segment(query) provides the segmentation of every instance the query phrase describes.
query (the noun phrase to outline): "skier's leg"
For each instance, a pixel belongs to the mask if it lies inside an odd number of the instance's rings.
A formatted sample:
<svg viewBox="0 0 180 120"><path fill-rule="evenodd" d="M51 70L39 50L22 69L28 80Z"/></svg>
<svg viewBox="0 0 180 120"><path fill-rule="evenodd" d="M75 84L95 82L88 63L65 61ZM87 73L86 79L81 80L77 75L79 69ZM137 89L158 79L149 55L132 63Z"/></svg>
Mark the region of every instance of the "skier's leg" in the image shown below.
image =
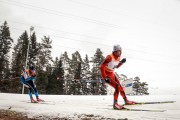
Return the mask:
<svg viewBox="0 0 180 120"><path fill-rule="evenodd" d="M126 96L124 90L119 81L117 77L115 77L115 80L118 85L118 89L121 95L124 100L125 104L127 104L131 105L137 103L133 101L129 101Z"/></svg>
<svg viewBox="0 0 180 120"><path fill-rule="evenodd" d="M37 102L33 99L32 93L32 89L30 85L29 86L28 82L24 82L24 86L28 88L28 93L30 97L31 102L33 103Z"/></svg>
<svg viewBox="0 0 180 120"><path fill-rule="evenodd" d="M119 94L118 86L115 81L115 75L113 76L114 80L113 81L115 82L113 82L115 90L114 93L114 104L117 103Z"/></svg>
<svg viewBox="0 0 180 120"><path fill-rule="evenodd" d="M20 79L23 85L28 88L28 93L30 97L31 100L32 97L32 93L31 88L25 80L26 79L22 76L21 75Z"/></svg>
<svg viewBox="0 0 180 120"><path fill-rule="evenodd" d="M33 90L36 97L37 99L39 97L38 92L33 81L31 80L27 82L29 83L29 84Z"/></svg>
<svg viewBox="0 0 180 120"><path fill-rule="evenodd" d="M117 103L118 101L119 91L116 85L114 93L114 103L113 104Z"/></svg>
<svg viewBox="0 0 180 120"><path fill-rule="evenodd" d="M115 75L114 77L116 84L116 86L121 95L124 100L127 98L124 91L123 87L121 86L119 81L117 77Z"/></svg>
<svg viewBox="0 0 180 120"><path fill-rule="evenodd" d="M118 104L118 98L119 94L118 85L115 81L114 76L114 74L110 75L112 76L108 76L110 77L110 81L109 85L110 85L115 89L114 93L114 97L113 108L116 109L121 109L124 107Z"/></svg>
<svg viewBox="0 0 180 120"><path fill-rule="evenodd" d="M28 93L30 97L31 100L33 98L32 94L32 90L29 86L28 91Z"/></svg>
<svg viewBox="0 0 180 120"><path fill-rule="evenodd" d="M115 89L114 94L114 102L117 102L118 100L119 92L121 92L119 87L119 83L118 85L119 81L117 82L116 78L114 74L112 74L108 77L110 77L110 83L109 84Z"/></svg>
<svg viewBox="0 0 180 120"><path fill-rule="evenodd" d="M36 85L35 85L33 80L32 80L28 83L32 86L31 87L34 91L34 93L36 97L37 101L41 102L45 100L40 99L39 96L38 92L36 88Z"/></svg>

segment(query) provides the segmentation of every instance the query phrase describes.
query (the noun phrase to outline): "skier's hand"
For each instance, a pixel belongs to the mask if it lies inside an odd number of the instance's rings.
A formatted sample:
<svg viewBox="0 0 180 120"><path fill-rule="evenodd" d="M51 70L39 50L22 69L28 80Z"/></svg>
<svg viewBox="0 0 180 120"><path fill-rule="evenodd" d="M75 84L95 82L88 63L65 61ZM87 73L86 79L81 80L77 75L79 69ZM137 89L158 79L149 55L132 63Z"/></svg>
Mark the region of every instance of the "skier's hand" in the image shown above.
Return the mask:
<svg viewBox="0 0 180 120"><path fill-rule="evenodd" d="M110 83L110 79L107 75L104 79L104 80L106 83Z"/></svg>
<svg viewBox="0 0 180 120"><path fill-rule="evenodd" d="M36 77L36 74L35 74L33 75L32 76L32 77Z"/></svg>
<svg viewBox="0 0 180 120"><path fill-rule="evenodd" d="M120 61L123 65L126 61L126 58L124 58Z"/></svg>

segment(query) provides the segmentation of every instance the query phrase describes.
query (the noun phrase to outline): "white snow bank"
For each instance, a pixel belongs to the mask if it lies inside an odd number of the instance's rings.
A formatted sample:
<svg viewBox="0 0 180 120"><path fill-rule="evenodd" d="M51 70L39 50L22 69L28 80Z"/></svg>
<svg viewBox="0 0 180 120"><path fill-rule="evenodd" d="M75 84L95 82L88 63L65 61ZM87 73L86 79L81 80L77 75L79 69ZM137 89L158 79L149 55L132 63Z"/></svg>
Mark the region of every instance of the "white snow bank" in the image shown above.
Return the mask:
<svg viewBox="0 0 180 120"><path fill-rule="evenodd" d="M41 98L45 100L47 104L36 104L30 103L29 96L24 94L14 94L0 93L0 109L10 109L18 112L22 112L28 115L28 117L33 118L40 118L38 119L47 118L57 118L80 119L86 118L101 119L108 119L106 118L122 119L126 118L134 120L180 120L180 96L178 95L172 95L150 96L152 95L146 96L128 96L129 99L132 100L139 102L146 101L177 101L174 103L159 104L137 105L131 106L127 106L128 108L139 109L143 109L164 110L168 110L164 112L153 112L131 111L119 111L111 109L112 107L113 99L113 95L103 96L79 96L69 95L71 96L65 95L40 95L40 99ZM123 105L123 100L120 95L119 98L119 103Z"/></svg>

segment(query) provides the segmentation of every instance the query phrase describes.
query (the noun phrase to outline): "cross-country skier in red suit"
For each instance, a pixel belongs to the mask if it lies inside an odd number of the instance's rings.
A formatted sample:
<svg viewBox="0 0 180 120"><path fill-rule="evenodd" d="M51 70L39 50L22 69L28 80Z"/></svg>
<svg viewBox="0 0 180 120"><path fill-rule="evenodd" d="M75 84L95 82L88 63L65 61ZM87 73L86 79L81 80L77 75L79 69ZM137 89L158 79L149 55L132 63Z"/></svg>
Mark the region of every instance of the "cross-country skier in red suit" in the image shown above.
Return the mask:
<svg viewBox="0 0 180 120"><path fill-rule="evenodd" d="M103 80L115 89L114 95L114 99L113 108L116 109L123 109L123 106L119 105L118 102L118 98L119 92L124 100L125 104L132 105L136 103L133 101L129 101L126 96L122 86L121 86L119 81L117 77L115 76L114 71L115 68L118 68L126 62L126 58L120 59L122 50L121 49L120 45L114 45L112 54L107 55L107 56L103 62L100 67L101 75Z"/></svg>

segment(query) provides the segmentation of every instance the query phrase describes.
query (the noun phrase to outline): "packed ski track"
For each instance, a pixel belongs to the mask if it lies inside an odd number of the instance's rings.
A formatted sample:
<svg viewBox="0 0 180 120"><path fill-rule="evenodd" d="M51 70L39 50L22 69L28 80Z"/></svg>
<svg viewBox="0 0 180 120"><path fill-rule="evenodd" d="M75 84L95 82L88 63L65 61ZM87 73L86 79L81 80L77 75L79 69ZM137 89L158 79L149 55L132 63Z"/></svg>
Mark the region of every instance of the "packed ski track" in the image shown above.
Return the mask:
<svg viewBox="0 0 180 120"><path fill-rule="evenodd" d="M89 96L81 95L83 96L77 95L40 95L41 98L45 100L45 102L39 103L31 103L27 94L16 94L0 93L0 110L9 110L18 112L22 113L30 118L41 119L74 119L78 120L83 119L117 119L140 120L180 120L180 95L159 95L137 96L128 96L129 99L139 102L151 102L172 101L176 102L166 103L149 104L131 105L125 105L126 108L131 109L136 109L140 111L118 110L112 109L113 96L111 95L94 96L88 95ZM124 103L121 97L119 97L119 104L124 104ZM148 111L142 111L144 110L150 110Z"/></svg>

